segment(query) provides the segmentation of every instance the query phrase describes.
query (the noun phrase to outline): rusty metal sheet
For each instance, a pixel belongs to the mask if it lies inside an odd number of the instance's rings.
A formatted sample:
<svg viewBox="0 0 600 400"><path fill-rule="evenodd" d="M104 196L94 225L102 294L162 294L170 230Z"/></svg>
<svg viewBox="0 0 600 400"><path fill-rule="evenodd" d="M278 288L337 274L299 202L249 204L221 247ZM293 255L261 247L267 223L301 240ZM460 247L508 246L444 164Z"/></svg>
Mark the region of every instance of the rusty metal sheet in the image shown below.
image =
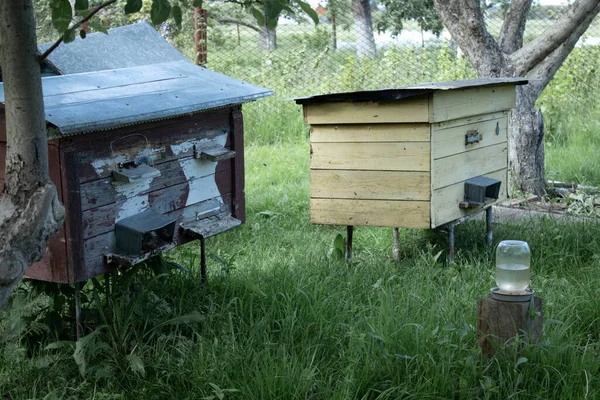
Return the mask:
<svg viewBox="0 0 600 400"><path fill-rule="evenodd" d="M176 61L167 63L79 74L48 77L42 79L43 86L46 120L59 130L50 136L55 137L108 129L155 120L170 118L177 116L246 102L272 95L271 91L192 64L186 61ZM0 84L0 102L4 103L4 86Z"/></svg>
<svg viewBox="0 0 600 400"><path fill-rule="evenodd" d="M46 64L57 74L71 74L155 64L174 61L186 61L187 59L167 41L151 26L146 21L134 24L109 29L108 34L100 33L90 33L84 40L78 37L71 43L63 44L57 48L47 57ZM38 49L41 54L49 48L53 43L38 44Z"/></svg>
<svg viewBox="0 0 600 400"><path fill-rule="evenodd" d="M431 93L440 90L448 90L463 89L486 86L508 84L522 85L528 83L528 79L518 77L516 78L487 78L467 80L444 82L425 83L395 88L367 91L348 92L317 95L306 97L295 98L296 104L306 104L345 101L359 102L366 101L371 101L375 102L396 100Z"/></svg>

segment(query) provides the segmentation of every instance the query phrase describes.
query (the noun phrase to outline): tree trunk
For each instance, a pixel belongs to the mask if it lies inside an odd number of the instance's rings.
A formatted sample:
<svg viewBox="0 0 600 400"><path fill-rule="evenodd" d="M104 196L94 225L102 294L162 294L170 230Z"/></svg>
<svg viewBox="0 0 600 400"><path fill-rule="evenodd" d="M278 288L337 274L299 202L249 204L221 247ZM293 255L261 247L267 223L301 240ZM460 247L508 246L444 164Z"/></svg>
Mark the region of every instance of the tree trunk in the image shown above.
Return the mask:
<svg viewBox="0 0 600 400"><path fill-rule="evenodd" d="M56 191L49 178L48 165L47 142L39 59L37 53L34 16L32 0L1 0L0 5L0 25L1 61L4 79L7 144L4 191L0 197L0 308L4 305L17 284L29 266L42 258L46 250L46 240L58 232L64 219L64 209L58 199Z"/></svg>
<svg viewBox="0 0 600 400"><path fill-rule="evenodd" d="M543 196L545 187L544 172L544 132L543 121L540 111L536 110L535 105L538 95L532 87L526 85L517 87L516 104L511 115L511 124L509 157L515 185L523 191Z"/></svg>
<svg viewBox="0 0 600 400"><path fill-rule="evenodd" d="M276 28L271 29L266 26L259 31L259 48L260 48L266 51L274 51L277 45L276 36Z"/></svg>
<svg viewBox="0 0 600 400"><path fill-rule="evenodd" d="M374 58L376 55L376 49L372 27L372 19L369 0L352 0L352 12L354 20L354 24L356 49L356 54L358 58Z"/></svg>

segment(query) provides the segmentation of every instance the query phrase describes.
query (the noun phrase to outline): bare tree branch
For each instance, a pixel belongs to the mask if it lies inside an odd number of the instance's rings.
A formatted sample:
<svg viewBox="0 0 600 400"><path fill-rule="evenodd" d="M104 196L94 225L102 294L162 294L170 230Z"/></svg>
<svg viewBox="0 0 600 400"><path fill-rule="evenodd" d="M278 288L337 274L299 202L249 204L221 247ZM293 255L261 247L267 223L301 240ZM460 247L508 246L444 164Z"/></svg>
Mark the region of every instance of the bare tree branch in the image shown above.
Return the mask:
<svg viewBox="0 0 600 400"><path fill-rule="evenodd" d="M566 41L568 40L572 32L577 29L589 16L589 14L597 15L600 0L576 0L568 10L566 14L542 34L519 50L508 56L508 61L512 66L516 75L526 75L533 68Z"/></svg>
<svg viewBox="0 0 600 400"><path fill-rule="evenodd" d="M505 54L511 54L521 48L523 44L523 39L527 16L532 4L532 0L512 0L505 16L503 24L500 33L499 41L500 47Z"/></svg>
<svg viewBox="0 0 600 400"><path fill-rule="evenodd" d="M434 0L435 7L444 24L458 44L468 57L470 61L481 77L499 77L505 63L505 58L498 44L487 30L485 23L480 0Z"/></svg>
<svg viewBox="0 0 600 400"><path fill-rule="evenodd" d="M109 0L94 8L90 13L90 14L83 18L71 27L50 47L40 56L40 63L44 61L63 41L65 37L69 32L74 30L78 28L92 18L96 14L101 10L112 4L118 0Z"/></svg>
<svg viewBox="0 0 600 400"><path fill-rule="evenodd" d="M213 17L217 22L222 23L233 24L237 24L248 28L253 30L257 32L261 32L261 29L249 23L240 20L224 18L215 18Z"/></svg>
<svg viewBox="0 0 600 400"><path fill-rule="evenodd" d="M527 76L530 80L529 85L533 86L535 91L535 96L538 97L554 76L560 67L571 52L582 35L583 35L600 11L600 3L595 8L578 27L574 30L566 41L540 63L533 68Z"/></svg>

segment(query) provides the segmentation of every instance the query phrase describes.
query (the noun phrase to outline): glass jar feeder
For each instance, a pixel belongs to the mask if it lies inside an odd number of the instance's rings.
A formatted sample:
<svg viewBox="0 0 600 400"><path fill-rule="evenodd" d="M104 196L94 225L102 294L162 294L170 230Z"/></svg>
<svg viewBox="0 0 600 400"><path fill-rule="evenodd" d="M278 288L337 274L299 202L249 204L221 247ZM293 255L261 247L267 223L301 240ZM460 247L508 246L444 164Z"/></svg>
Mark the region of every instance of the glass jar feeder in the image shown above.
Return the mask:
<svg viewBox="0 0 600 400"><path fill-rule="evenodd" d="M498 287L491 289L492 296L499 300L512 301L527 301L535 291L529 288L530 280L530 266L531 254L528 242L513 240L500 241L496 249L496 271L495 280Z"/></svg>

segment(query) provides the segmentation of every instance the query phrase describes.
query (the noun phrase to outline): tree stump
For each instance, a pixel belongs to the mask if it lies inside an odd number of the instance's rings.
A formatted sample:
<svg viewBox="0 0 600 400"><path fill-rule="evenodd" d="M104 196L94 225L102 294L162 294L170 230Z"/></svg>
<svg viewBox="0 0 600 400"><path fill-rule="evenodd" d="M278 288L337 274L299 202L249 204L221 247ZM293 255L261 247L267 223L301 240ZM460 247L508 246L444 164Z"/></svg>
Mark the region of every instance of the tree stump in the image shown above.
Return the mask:
<svg viewBox="0 0 600 400"><path fill-rule="evenodd" d="M524 343L537 343L542 337L543 324L542 299L534 296L533 301L511 302L496 300L490 296L478 299L478 322L477 329L479 345L484 356L492 356L496 351L510 344L518 335Z"/></svg>

